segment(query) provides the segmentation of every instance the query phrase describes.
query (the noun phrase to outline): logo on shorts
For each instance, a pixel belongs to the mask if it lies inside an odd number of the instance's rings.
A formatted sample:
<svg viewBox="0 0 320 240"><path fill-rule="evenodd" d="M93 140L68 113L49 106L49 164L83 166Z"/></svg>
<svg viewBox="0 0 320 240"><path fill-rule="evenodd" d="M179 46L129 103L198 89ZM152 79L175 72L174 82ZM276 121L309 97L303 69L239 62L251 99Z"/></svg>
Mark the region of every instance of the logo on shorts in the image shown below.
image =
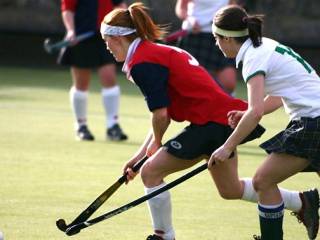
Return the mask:
<svg viewBox="0 0 320 240"><path fill-rule="evenodd" d="M170 144L173 148L177 149L181 149L182 147L182 146L179 142L175 141L171 141Z"/></svg>

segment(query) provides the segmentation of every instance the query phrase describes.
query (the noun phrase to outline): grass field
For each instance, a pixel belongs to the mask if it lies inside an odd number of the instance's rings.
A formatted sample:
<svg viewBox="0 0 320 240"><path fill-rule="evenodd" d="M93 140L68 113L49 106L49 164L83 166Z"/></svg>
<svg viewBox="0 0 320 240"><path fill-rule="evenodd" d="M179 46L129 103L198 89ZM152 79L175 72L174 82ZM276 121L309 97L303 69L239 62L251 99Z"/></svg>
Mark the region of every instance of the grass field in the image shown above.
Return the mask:
<svg viewBox="0 0 320 240"><path fill-rule="evenodd" d="M110 239L115 240L143 240L152 230L146 204L140 205L130 210L82 231L79 235L68 237L56 229L55 222L57 218L65 218L68 223L121 175L122 166L135 151L143 140L149 128L149 115L143 99L136 88L121 75L119 82L122 88L121 109L121 124L129 136L129 141L122 143L105 141L104 116L101 104L99 85L96 78L92 81L89 105L89 125L97 140L93 142L79 142L74 140L73 120L69 106L68 93L70 82L69 72L64 70L9 68L0 67L0 229L7 240L87 239L94 240ZM227 201L220 198L208 173L206 171L171 190L173 205L173 218L178 240L193 240L198 239L209 240L245 240L252 239L251 235L259 233L256 205L240 201ZM262 123L268 130L262 139L249 143L239 148L240 157L239 170L241 176L252 176L256 168L266 155L257 147L258 143L268 138L286 125L287 118L281 110L264 118ZM126 186L121 187L94 216L96 216L134 200L143 194L143 187L138 176L135 181ZM313 173L301 173L280 185L293 189L300 190L319 185L319 178ZM298 240L307 239L304 227L286 211L284 224L286 240ZM172 124L165 138L169 138L185 124ZM166 181L170 181L185 173L181 172L170 176ZM239 96L246 96L241 85L238 91Z"/></svg>

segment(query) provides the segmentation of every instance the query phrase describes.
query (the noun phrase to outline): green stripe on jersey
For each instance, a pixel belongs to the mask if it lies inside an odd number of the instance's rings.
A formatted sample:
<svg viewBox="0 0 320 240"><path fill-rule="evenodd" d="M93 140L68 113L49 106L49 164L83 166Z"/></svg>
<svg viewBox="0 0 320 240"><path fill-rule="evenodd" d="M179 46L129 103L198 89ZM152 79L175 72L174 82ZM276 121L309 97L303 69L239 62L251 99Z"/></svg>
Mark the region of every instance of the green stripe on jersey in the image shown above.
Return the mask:
<svg viewBox="0 0 320 240"><path fill-rule="evenodd" d="M257 71L246 78L245 81L246 83L252 78L258 75L261 75L265 76L266 75L264 71L260 70L258 71Z"/></svg>

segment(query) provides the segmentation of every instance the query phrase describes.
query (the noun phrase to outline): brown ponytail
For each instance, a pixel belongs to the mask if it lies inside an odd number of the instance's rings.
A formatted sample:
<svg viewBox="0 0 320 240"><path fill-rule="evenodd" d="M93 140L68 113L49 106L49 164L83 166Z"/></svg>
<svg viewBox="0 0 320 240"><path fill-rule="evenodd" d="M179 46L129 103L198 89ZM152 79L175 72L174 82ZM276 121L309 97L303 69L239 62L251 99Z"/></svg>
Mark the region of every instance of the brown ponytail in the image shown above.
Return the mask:
<svg viewBox="0 0 320 240"><path fill-rule="evenodd" d="M154 23L153 21L147 12L148 8L142 3L138 2L130 5L127 10L123 9L116 9L106 15L103 21L106 24L113 26L119 26L132 28L136 29L136 33L131 34L126 37L132 42L136 37L140 37L141 39L150 41L161 40L167 32L166 27L162 27Z"/></svg>

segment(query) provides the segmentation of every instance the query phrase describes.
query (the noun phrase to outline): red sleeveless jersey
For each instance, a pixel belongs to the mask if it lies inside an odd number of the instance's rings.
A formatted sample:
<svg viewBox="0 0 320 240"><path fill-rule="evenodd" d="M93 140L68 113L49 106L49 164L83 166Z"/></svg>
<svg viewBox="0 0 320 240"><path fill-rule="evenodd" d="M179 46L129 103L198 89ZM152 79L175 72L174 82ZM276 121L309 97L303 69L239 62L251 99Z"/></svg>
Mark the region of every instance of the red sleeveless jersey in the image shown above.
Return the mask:
<svg viewBox="0 0 320 240"><path fill-rule="evenodd" d="M114 7L112 0L61 0L61 11L69 10L75 13L76 29L80 32L99 30L101 22L102 22L105 15L112 11Z"/></svg>
<svg viewBox="0 0 320 240"><path fill-rule="evenodd" d="M185 51L179 48L160 44L153 43L148 41L141 41L128 63L129 76L132 68L137 64L148 63L157 64L168 69L169 71L167 90L170 102L167 107L170 117L174 120L179 122L184 121L188 121L195 124L204 124L210 122L214 122L227 125L227 113L232 110L243 110L247 109L247 102L234 98L225 93L206 70L200 66L195 58Z"/></svg>

